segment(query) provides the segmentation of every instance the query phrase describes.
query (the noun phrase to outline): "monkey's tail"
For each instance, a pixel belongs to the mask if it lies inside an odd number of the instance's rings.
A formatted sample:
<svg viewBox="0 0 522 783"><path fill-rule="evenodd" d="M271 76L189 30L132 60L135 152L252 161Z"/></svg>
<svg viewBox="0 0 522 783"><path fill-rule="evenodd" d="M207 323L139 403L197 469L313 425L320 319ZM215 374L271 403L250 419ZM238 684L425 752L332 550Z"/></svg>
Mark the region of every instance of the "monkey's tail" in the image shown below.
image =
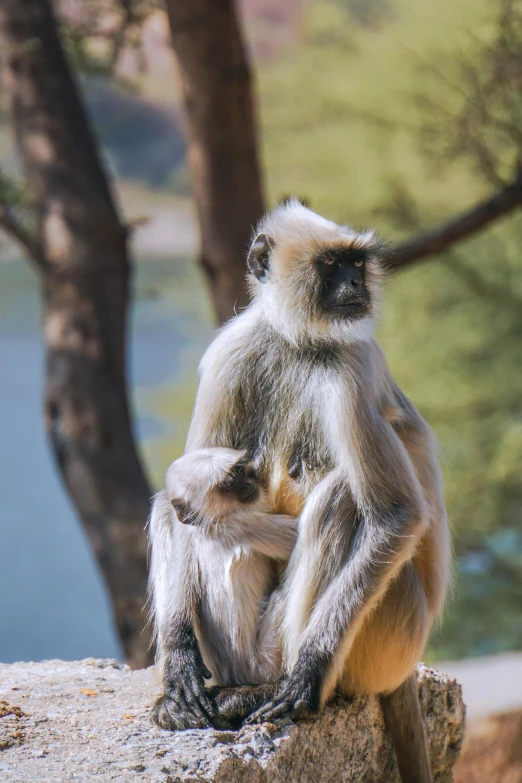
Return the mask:
<svg viewBox="0 0 522 783"><path fill-rule="evenodd" d="M393 743L402 783L433 783L427 743L419 701L417 679L414 673L397 689L390 694L381 696L381 702L386 726Z"/></svg>

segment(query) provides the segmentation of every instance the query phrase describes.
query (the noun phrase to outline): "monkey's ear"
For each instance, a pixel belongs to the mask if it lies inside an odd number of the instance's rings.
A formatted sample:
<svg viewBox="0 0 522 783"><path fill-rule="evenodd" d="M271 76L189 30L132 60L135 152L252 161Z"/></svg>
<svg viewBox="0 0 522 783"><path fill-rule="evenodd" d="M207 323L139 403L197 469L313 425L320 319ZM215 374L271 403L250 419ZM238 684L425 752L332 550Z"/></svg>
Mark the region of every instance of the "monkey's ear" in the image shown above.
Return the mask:
<svg viewBox="0 0 522 783"><path fill-rule="evenodd" d="M273 240L266 234L258 234L251 246L247 259L247 265L249 270L260 282L265 283L270 264L270 252L274 244Z"/></svg>
<svg viewBox="0 0 522 783"><path fill-rule="evenodd" d="M182 499L174 498L171 502L180 523L187 525L196 525L198 522L198 518L196 514L189 503Z"/></svg>

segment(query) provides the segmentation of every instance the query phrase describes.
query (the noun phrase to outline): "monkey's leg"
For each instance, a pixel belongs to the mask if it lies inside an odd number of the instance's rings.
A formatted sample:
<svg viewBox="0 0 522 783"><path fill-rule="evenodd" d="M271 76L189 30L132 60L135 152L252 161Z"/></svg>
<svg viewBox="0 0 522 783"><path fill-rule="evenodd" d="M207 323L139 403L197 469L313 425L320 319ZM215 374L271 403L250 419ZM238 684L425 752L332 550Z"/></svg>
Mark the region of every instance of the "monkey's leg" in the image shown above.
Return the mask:
<svg viewBox="0 0 522 783"><path fill-rule="evenodd" d="M430 767L417 693L415 675L411 674L423 652L430 624L430 619L422 579L419 575L422 566L415 560L411 563L407 563L398 576L390 585L384 597L367 618L342 665L344 669L338 687L341 692L349 696L355 693L388 693L381 697L387 728L395 748L398 764L404 783L432 783Z"/></svg>
<svg viewBox="0 0 522 783"><path fill-rule="evenodd" d="M273 703L268 704L252 716L251 720L271 720L284 714L297 717L317 712L333 693L344 672L347 660L359 634L410 557L422 527L420 510L413 499L407 502L390 501L388 508L359 512L340 472L334 471L311 492L301 517L298 540L290 561L285 582L285 609L282 627L286 656L286 667L292 669ZM400 684L412 670L412 665L390 690ZM381 645L386 641L377 639L375 644Z"/></svg>
<svg viewBox="0 0 522 783"><path fill-rule="evenodd" d="M278 681L259 685L225 686L214 686L207 689L210 699L217 704L218 715L212 719L213 727L221 729L239 729L244 719L268 701L274 698L279 686Z"/></svg>
<svg viewBox="0 0 522 783"><path fill-rule="evenodd" d="M341 574L349 556L357 526L357 510L350 492L339 492L338 475L333 471L313 492L300 519L298 538L287 569L282 589L276 591L273 615L283 642L286 671L290 669L301 651L304 632L315 604L329 590L332 581ZM299 683L290 682L296 667L287 679L291 688L282 687L276 698L252 715L249 721L270 720L288 713L293 717L301 717L318 711L322 702L323 685L332 656L323 654L309 655L307 649L300 662ZM329 694L335 689L335 682Z"/></svg>
<svg viewBox="0 0 522 783"><path fill-rule="evenodd" d="M394 746L402 783L432 783L432 778L427 745L419 702L416 676L414 673L400 687L390 694L380 697L386 725Z"/></svg>
<svg viewBox="0 0 522 783"><path fill-rule="evenodd" d="M339 689L347 694L360 693L370 693L375 694L390 693L400 686L414 670L423 653L431 622L419 564L415 561L404 565L399 575L389 586L385 595L365 621L355 639L343 666L343 671L338 684Z"/></svg>
<svg viewBox="0 0 522 783"><path fill-rule="evenodd" d="M158 645L163 667L164 694L155 702L151 712L152 720L162 728L174 730L209 727L216 711L204 688L205 680L213 676L204 663L194 629L194 618L196 614L197 596L192 558L186 528L177 522L172 526L172 508L164 491L155 496L149 526L151 553L150 585L152 589L154 615L158 636Z"/></svg>
<svg viewBox="0 0 522 783"><path fill-rule="evenodd" d="M391 585L381 602L368 617L355 640L347 659L339 687L345 694L362 693L386 693L381 699L386 725L394 746L403 783L431 783L430 766L419 703L415 674L411 674L423 652L430 625L428 602L423 587L423 578L419 575L422 563L415 560L411 563L406 564Z"/></svg>

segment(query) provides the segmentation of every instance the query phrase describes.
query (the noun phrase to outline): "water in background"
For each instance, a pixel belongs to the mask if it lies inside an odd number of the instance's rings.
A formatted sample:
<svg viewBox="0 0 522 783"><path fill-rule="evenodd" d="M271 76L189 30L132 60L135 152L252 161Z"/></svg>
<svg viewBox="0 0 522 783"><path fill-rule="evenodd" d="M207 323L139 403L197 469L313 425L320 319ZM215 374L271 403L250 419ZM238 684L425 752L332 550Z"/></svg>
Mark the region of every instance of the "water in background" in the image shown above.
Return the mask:
<svg viewBox="0 0 522 783"><path fill-rule="evenodd" d="M60 480L45 438L42 412L44 356L40 325L38 280L27 262L0 264L0 433L0 662L53 658L76 659L91 656L121 656L121 649L113 628L108 599L85 535ZM212 333L208 303L194 265L184 261L150 260L138 264L135 283L136 298L131 317L130 372L136 414L137 432L148 465L156 482L165 466L162 461L177 456L183 440L190 396L194 393L196 363ZM187 399L178 419L169 406L160 403L188 387ZM170 444L158 451L158 443Z"/></svg>

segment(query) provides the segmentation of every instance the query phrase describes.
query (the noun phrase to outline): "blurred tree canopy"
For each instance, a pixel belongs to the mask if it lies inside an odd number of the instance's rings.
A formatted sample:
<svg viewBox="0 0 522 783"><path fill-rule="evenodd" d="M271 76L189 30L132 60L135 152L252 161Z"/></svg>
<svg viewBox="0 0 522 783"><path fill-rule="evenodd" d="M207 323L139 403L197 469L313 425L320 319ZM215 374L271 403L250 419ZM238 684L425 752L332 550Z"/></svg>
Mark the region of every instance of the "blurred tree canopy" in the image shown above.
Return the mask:
<svg viewBox="0 0 522 783"><path fill-rule="evenodd" d="M376 225L385 236L401 239L427 229L519 179L522 119L522 3L518 0L429 4L398 0L392 4L393 16L368 30L345 24L348 3L323 0L312 5L305 21L301 48L280 61L260 66L260 86L267 178L272 199L288 187L288 181L321 212L361 226ZM450 247L433 261L402 272L390 281L379 336L397 381L433 426L440 440L447 499L457 559L454 582L444 624L432 642L432 654L439 658L481 654L522 648L522 278L521 274L522 216L518 212L467 241ZM304 83L307 100L288 100Z"/></svg>

